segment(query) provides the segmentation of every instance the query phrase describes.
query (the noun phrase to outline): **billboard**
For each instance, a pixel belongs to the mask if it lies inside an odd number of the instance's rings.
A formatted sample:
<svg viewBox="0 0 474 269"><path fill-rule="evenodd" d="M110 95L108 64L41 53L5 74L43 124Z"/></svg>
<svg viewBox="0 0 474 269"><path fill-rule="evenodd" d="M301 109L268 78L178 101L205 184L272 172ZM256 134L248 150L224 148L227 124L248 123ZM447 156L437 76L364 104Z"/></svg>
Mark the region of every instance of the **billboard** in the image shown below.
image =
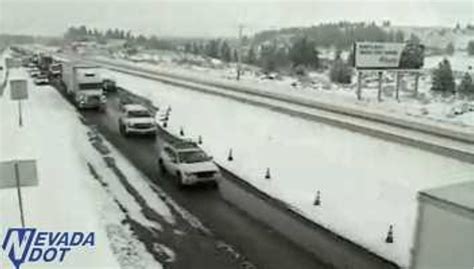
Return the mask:
<svg viewBox="0 0 474 269"><path fill-rule="evenodd" d="M418 69L422 67L424 62L424 46L420 44L410 43L399 43L377 42L357 42L354 44L355 66L358 69L371 69L375 70L380 69Z"/></svg>

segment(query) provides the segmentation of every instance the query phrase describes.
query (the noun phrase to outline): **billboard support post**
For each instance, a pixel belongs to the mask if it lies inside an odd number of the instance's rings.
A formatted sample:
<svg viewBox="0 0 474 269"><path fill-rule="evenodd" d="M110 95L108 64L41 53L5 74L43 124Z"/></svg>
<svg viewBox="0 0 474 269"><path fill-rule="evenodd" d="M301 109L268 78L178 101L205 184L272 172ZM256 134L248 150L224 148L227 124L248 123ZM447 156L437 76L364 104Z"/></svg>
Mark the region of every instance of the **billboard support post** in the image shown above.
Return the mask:
<svg viewBox="0 0 474 269"><path fill-rule="evenodd" d="M400 101L399 96L400 85L401 79L401 72L396 72L396 100L399 102Z"/></svg>
<svg viewBox="0 0 474 269"><path fill-rule="evenodd" d="M418 95L419 78L419 72L416 72L415 75L415 84L414 82L415 88L415 97L419 96Z"/></svg>
<svg viewBox="0 0 474 269"><path fill-rule="evenodd" d="M384 72L380 71L378 73L378 89L377 98L378 102L381 102L382 100L382 83L383 73Z"/></svg>
<svg viewBox="0 0 474 269"><path fill-rule="evenodd" d="M361 90L362 84L361 86L362 78L362 72L360 71L358 71L358 75L357 80L358 78L357 87L357 98L360 102L361 98Z"/></svg>

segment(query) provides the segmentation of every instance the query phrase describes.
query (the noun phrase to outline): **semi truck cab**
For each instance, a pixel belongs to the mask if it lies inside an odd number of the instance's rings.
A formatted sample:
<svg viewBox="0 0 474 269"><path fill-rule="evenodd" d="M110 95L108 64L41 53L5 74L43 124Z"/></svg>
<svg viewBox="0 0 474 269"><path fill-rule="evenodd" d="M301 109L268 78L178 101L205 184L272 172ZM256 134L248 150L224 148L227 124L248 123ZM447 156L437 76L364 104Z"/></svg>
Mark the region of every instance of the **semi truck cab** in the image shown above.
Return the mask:
<svg viewBox="0 0 474 269"><path fill-rule="evenodd" d="M75 104L79 109L90 108L97 108L101 110L105 109L106 102L106 98L103 91L103 86L102 79L99 72L100 68L96 66L68 63L68 65L63 68L63 80L66 85L68 95L70 95Z"/></svg>
<svg viewBox="0 0 474 269"><path fill-rule="evenodd" d="M76 73L77 86L77 90L75 94L75 99L77 104L79 108L104 108L106 100L106 98L103 92L103 87L102 80L96 70L89 68L77 68Z"/></svg>

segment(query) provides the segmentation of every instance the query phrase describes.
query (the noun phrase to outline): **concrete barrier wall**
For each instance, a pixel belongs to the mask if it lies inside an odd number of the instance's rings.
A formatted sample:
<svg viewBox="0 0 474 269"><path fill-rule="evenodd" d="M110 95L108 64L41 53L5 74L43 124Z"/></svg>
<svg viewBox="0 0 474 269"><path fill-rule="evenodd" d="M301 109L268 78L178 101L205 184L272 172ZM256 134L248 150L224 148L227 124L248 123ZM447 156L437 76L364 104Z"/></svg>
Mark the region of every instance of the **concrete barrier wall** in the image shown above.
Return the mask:
<svg viewBox="0 0 474 269"><path fill-rule="evenodd" d="M338 119L333 117L329 118L325 116L310 113L261 101L252 100L251 96L247 97L240 97L230 92L217 92L201 84L197 84L165 77L155 74L147 72L137 71L127 68L109 67L110 69L124 73L150 79L156 80L179 87L183 87L236 100L241 102L268 108L272 110L310 120L326 123L338 127L358 132L382 139L407 145L453 158L470 163L474 163L474 153L467 148L455 148L439 143L432 143L429 141L412 136L403 135L382 129L378 129L354 123L353 121Z"/></svg>
<svg viewBox="0 0 474 269"><path fill-rule="evenodd" d="M106 64L128 68L132 68L146 73L155 74L202 84L245 93L292 103L312 108L320 109L351 116L370 120L414 130L421 132L435 135L470 143L474 143L474 135L459 128L453 125L448 128L427 123L422 120L412 119L406 119L392 115L377 113L374 111L367 111L357 107L342 106L314 100L310 100L285 94L277 93L260 88L253 88L240 85L230 81L221 82L217 81L209 81L201 78L175 74L175 73L151 70L146 68L138 67L128 64L117 64L117 62L91 59Z"/></svg>

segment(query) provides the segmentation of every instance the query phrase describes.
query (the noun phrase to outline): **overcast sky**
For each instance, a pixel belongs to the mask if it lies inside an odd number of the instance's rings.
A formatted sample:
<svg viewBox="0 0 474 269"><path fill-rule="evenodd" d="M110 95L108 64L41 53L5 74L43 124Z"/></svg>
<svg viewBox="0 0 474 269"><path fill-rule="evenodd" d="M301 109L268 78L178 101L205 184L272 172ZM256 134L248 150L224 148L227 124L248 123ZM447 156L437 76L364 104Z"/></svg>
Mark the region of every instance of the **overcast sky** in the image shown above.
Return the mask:
<svg viewBox="0 0 474 269"><path fill-rule="evenodd" d="M262 29L272 29L291 26L308 26L323 22L333 22L342 20L357 21L374 21L378 23L387 19L396 25L441 26L454 26L457 21L463 25L474 22L474 0L438 0L434 1L420 0L381 0L291 1L261 0L257 1L231 0L212 1L206 0L169 1L151 0L0 0L0 33L9 33L47 35L61 35L68 26L82 24L103 29L116 27L131 30L135 33L152 34L164 36L196 36L211 37L236 35L238 23L244 24L246 33L251 34Z"/></svg>

